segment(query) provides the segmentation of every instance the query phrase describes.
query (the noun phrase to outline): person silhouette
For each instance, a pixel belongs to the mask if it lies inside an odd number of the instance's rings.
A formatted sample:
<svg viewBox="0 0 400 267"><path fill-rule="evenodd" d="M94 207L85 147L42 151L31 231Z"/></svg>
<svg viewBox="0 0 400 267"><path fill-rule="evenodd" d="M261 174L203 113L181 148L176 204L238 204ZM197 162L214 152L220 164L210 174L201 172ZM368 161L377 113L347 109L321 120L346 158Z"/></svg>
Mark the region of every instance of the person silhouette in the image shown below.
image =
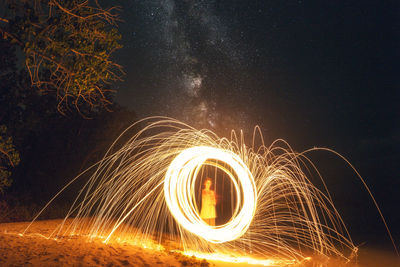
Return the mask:
<svg viewBox="0 0 400 267"><path fill-rule="evenodd" d="M216 198L215 193L214 191L210 189L212 185L212 181L211 178L206 178L204 182L204 189L202 189L202 204L200 213L200 217L209 225L211 226L215 226L216 211L215 207L216 205Z"/></svg>

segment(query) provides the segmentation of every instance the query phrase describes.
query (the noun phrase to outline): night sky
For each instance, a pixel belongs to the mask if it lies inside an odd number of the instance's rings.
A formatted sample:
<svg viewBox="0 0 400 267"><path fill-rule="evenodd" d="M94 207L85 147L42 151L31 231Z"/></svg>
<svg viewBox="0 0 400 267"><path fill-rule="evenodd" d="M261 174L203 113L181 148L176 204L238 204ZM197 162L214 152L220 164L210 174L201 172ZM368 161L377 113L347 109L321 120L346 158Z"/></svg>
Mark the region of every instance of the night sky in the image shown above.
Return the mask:
<svg viewBox="0 0 400 267"><path fill-rule="evenodd" d="M197 127L209 128L221 135L228 135L230 129L241 129L251 135L254 125L260 125L267 144L278 138L286 139L297 152L315 146L329 147L347 157L365 179L381 206L396 239L400 242L400 217L398 213L400 202L400 122L399 61L400 27L398 1L221 1L126 0L108 2L122 6L120 29L125 47L117 53L117 61L123 65L127 74L124 82L118 85L117 102L135 111L139 118L155 115L163 115L177 118ZM309 156L317 163L350 230L364 237L356 239L356 243L374 239L374 234L387 242L383 226L371 201L354 173L343 161L327 153L317 152Z"/></svg>

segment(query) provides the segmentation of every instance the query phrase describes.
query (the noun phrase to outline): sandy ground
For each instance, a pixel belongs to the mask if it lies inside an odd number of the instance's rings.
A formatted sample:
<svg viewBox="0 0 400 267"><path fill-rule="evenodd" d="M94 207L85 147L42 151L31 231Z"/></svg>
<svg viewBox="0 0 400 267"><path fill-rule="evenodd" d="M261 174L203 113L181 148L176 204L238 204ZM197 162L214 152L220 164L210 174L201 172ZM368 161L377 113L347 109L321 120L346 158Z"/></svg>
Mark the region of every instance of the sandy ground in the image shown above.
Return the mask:
<svg viewBox="0 0 400 267"><path fill-rule="evenodd" d="M20 235L29 223L12 223L0 224L0 266L178 266L202 266L231 267L257 266L255 265L229 263L216 261L208 261L184 256L179 253L162 250L147 249L130 244L116 242L109 244L105 244L98 240L89 241L84 237L75 236L66 238L61 238L57 240L44 238L50 234L60 222L60 220L36 221L30 229L29 233L23 236ZM357 264L348 264L343 266L372 267L393 267L400 266L400 259L392 252L364 249L360 248L359 261ZM314 266L311 262L301 266ZM340 266L332 262L329 266Z"/></svg>
<svg viewBox="0 0 400 267"><path fill-rule="evenodd" d="M149 249L122 243L105 244L98 240L88 241L87 238L78 236L63 238L57 240L44 238L50 234L62 220L36 221L30 229L29 233L23 236L17 235L25 229L28 223L12 223L0 224L0 266L211 266L206 261L184 256L178 253Z"/></svg>

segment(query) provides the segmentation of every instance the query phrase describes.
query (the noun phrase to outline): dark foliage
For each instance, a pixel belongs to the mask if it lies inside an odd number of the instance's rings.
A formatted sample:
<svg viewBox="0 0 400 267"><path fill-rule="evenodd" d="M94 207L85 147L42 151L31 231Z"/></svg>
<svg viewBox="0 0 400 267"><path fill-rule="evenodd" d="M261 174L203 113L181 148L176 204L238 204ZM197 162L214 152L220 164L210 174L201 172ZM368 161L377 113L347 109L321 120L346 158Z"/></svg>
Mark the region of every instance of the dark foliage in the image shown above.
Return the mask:
<svg viewBox="0 0 400 267"><path fill-rule="evenodd" d="M0 191L7 187L6 194L0 196L0 207L2 211L1 221L29 220L38 210L47 201L68 182L80 172L99 160L116 137L129 125L136 119L135 113L112 103L112 94L105 93L107 104L107 110L101 103L96 104L80 100L76 102L77 108L65 114L60 113L60 92L50 93L39 84L33 82L30 70L22 66L29 56L26 47L34 44L26 42L23 46L9 38L0 38L0 126L0 148L7 152L1 159L1 167L6 173L6 178L1 172ZM71 67L79 66L80 79L92 79L93 77L84 73L91 67L86 65L89 61L100 68L101 63L91 60L89 56L72 56L67 58ZM60 203L55 203L55 207L62 207L75 196L79 189L79 183L71 189L72 194L66 194ZM20 26L35 18L24 13L22 17L14 17L14 27ZM100 49L92 52L97 54L101 49L109 51L108 43L102 48L95 44L88 44L87 48ZM45 216L49 218L55 217L64 212L65 208L60 208ZM59 38L67 42L70 36L66 33L65 29L61 29ZM64 55L45 50L61 60L67 60ZM40 78L46 78L46 69L40 69ZM64 24L57 23L61 28L72 22L72 27L78 22L71 21ZM120 37L112 35L110 41L115 42ZM67 52L73 48L62 46L61 50ZM111 89L110 78L104 88ZM24 12L32 7L27 4L23 6ZM91 9L87 12L101 12L97 9ZM56 1L43 1L50 3L57 5ZM100 76L105 73L90 72ZM75 86L84 81L76 81ZM71 46L78 40L72 40ZM60 18L67 15L60 13ZM100 29L103 22L99 21ZM111 45L118 46L116 42ZM68 90L74 90L71 86Z"/></svg>
<svg viewBox="0 0 400 267"><path fill-rule="evenodd" d="M19 47L22 53L25 68L29 76L32 87L44 94L52 94L57 102L59 111L64 114L72 107L80 111L83 106L95 109L111 104L112 96L111 83L120 79L123 73L122 67L114 62L111 57L114 52L123 46L119 43L121 36L118 32L116 22L118 18L115 6L105 10L96 3L92 5L90 1L75 0L71 1L56 0L21 1L11 1L6 5L7 13L4 18L0 18L0 32L3 37Z"/></svg>

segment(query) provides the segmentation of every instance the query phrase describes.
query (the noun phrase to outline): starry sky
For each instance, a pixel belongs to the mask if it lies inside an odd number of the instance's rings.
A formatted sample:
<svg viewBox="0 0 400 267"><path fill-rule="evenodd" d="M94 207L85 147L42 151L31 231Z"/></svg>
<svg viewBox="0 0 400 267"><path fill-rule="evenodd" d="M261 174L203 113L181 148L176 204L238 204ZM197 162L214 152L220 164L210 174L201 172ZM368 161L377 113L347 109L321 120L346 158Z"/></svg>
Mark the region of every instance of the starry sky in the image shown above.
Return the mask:
<svg viewBox="0 0 400 267"><path fill-rule="evenodd" d="M388 219L396 237L400 237L400 217L395 210L400 201L400 176L397 171L400 164L400 117L399 62L400 26L398 1L275 1L223 0L219 1L169 0L120 0L104 2L122 6L120 28L124 46L115 57L123 65L127 75L117 89L116 102L135 111L139 118L155 115L163 115L177 118L197 127L204 127L226 136L232 128L251 135L254 125L260 125L267 144L278 138L284 138L298 151L317 146L330 147L349 158L370 186ZM358 211L366 213L364 220L352 218L349 210L347 220L356 225L364 225L366 218L373 218L371 230L381 226L371 202L354 173L340 160L325 153L316 153L310 157L318 163L330 187L337 194L339 205L346 206L350 200L357 205L370 203Z"/></svg>

